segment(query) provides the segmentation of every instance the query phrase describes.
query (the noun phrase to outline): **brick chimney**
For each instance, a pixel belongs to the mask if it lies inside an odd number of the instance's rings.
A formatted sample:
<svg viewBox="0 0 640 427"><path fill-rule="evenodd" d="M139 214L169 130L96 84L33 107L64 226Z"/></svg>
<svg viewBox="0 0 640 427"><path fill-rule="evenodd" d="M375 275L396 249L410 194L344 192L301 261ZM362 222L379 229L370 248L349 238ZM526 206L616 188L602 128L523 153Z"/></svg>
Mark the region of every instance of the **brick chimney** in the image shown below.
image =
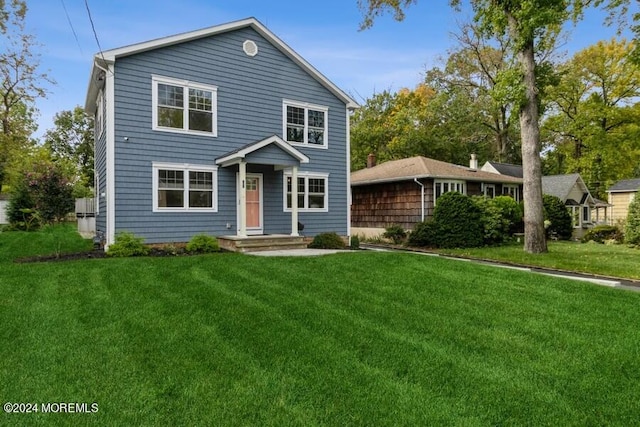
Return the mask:
<svg viewBox="0 0 640 427"><path fill-rule="evenodd" d="M375 166L376 166L376 156L374 153L370 153L367 158L367 168L371 168Z"/></svg>
<svg viewBox="0 0 640 427"><path fill-rule="evenodd" d="M475 153L472 153L470 156L470 169L477 170L478 168L478 162L477 157Z"/></svg>

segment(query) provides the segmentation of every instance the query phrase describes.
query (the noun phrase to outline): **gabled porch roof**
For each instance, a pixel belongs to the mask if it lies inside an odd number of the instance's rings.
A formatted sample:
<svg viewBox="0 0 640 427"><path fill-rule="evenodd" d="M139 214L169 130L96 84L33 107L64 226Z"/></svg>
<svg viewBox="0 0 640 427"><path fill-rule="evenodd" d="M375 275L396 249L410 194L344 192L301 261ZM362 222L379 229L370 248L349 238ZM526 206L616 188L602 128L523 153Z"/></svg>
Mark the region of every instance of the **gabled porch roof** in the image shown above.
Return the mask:
<svg viewBox="0 0 640 427"><path fill-rule="evenodd" d="M309 158L277 135L274 135L262 140L254 142L232 151L216 159L216 164L225 167L245 162L259 164L264 164L284 167L297 165L309 162Z"/></svg>

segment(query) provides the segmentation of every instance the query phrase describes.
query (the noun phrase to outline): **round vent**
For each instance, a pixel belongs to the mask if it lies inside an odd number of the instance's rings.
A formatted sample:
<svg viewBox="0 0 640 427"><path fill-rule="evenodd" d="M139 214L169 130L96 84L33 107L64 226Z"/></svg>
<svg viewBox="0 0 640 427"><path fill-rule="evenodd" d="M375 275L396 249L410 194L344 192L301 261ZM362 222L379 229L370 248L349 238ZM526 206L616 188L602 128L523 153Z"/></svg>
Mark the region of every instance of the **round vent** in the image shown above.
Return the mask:
<svg viewBox="0 0 640 427"><path fill-rule="evenodd" d="M243 44L243 49L245 53L249 56L253 57L254 56L258 53L258 47L256 43L254 41L250 40L246 40Z"/></svg>

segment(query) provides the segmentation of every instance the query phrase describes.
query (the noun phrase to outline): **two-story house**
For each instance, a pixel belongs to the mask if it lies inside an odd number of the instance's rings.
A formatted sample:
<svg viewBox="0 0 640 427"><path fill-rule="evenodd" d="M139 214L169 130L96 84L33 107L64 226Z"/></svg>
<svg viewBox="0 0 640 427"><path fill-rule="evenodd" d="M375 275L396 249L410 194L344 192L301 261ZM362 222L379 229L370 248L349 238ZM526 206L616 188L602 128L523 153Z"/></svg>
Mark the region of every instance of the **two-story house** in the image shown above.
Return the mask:
<svg viewBox="0 0 640 427"><path fill-rule="evenodd" d="M183 242L200 233L218 236L299 235L301 223L306 236L332 231L344 236L350 235L349 200L349 116L357 103L258 21L250 17L244 20L101 52L94 56L85 106L87 112L95 116L95 167L97 204L96 229L104 235L106 245L113 243L116 232L127 231L145 238L146 243Z"/></svg>

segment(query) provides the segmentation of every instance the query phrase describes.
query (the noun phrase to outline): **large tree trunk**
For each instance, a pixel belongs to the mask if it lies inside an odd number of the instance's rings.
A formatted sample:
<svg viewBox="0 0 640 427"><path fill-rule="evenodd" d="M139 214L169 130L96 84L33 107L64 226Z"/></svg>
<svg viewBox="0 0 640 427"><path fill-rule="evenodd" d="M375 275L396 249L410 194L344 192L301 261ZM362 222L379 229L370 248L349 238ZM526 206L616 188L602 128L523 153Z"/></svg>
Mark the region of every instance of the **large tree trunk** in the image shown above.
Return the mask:
<svg viewBox="0 0 640 427"><path fill-rule="evenodd" d="M523 195L524 203L524 216L525 234L524 251L531 253L540 253L547 252L546 233L545 234L542 195L540 146L538 92L536 87L535 70L534 44L532 40L527 43L519 54L519 59L523 68L526 99L520 110L520 117L522 148L523 179L524 183Z"/></svg>

